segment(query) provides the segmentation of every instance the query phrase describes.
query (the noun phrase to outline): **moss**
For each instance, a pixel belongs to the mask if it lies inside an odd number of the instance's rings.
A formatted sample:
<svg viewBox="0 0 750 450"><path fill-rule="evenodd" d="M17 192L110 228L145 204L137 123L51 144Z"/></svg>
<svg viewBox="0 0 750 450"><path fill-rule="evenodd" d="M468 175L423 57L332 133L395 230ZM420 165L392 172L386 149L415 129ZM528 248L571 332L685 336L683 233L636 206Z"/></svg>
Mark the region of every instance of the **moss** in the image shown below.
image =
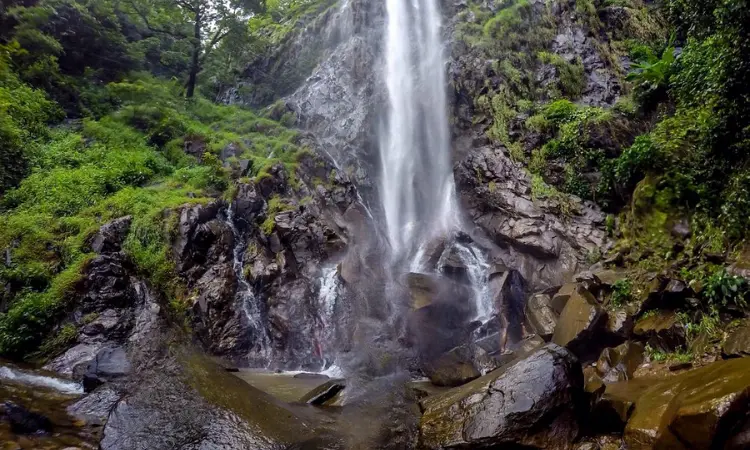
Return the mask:
<svg viewBox="0 0 750 450"><path fill-rule="evenodd" d="M34 354L30 355L30 359L37 359L53 357L63 352L77 341L78 333L78 329L72 322L64 325L54 334L45 339Z"/></svg>
<svg viewBox="0 0 750 450"><path fill-rule="evenodd" d="M268 200L266 218L259 227L265 235L269 235L273 232L275 225L275 218L278 213L294 209L294 206L287 200L282 198L277 195L274 195Z"/></svg>
<svg viewBox="0 0 750 450"><path fill-rule="evenodd" d="M537 53L537 58L543 63L552 65L556 70L558 78L558 85L561 94L569 98L575 98L580 97L586 84L584 68L580 58L576 58L574 61L570 62L556 54L544 51Z"/></svg>

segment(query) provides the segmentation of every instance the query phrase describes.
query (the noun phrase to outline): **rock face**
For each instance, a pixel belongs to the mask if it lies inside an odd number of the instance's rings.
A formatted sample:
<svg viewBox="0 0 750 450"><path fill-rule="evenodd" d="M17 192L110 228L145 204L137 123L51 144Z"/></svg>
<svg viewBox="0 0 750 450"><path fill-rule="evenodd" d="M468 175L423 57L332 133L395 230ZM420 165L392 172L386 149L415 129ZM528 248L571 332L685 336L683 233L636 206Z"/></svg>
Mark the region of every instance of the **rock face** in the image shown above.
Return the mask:
<svg viewBox="0 0 750 450"><path fill-rule="evenodd" d="M566 220L561 219L559 205L555 200L535 201L531 199L531 181L529 175L511 160L502 150L489 147L481 147L467 150L468 155L456 167L455 173L462 201L473 222L480 226L502 251L497 251L499 261L520 271L534 289L561 284L582 268L587 255L591 252L605 250L609 244L603 228L604 216L592 203L578 202Z"/></svg>
<svg viewBox="0 0 750 450"><path fill-rule="evenodd" d="M524 359L479 378L465 385L426 399L422 403L425 410L420 424L420 445L427 449L470 448L522 445L543 448L572 448L572 442L579 430L578 406L582 400L583 381L581 369L573 355L563 348L551 343Z"/></svg>
<svg viewBox="0 0 750 450"><path fill-rule="evenodd" d="M78 288L82 295L75 302L75 309L71 315L72 323L78 330L75 344L64 353L50 361L44 368L81 380L86 372L90 362L94 361L101 350L108 348L117 348L125 346L138 352L148 352L152 345L150 337L159 329L163 319L160 315L161 308L146 283L137 278L131 265L121 253L113 253L95 257L88 265L85 272L86 276Z"/></svg>

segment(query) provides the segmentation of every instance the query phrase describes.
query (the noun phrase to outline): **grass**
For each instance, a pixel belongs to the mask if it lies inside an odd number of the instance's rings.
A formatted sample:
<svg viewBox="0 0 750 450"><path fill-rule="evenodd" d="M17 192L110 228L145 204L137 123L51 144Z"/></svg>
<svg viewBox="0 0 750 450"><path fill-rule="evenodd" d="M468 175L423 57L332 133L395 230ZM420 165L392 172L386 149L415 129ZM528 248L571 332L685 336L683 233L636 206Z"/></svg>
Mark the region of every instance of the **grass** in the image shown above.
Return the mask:
<svg viewBox="0 0 750 450"><path fill-rule="evenodd" d="M259 178L273 164L284 164L293 175L297 160L304 150L296 144L296 133L274 121L234 107L219 106L199 97L188 102L179 95L179 86L137 74L130 81L112 84L107 87L120 107L100 120L86 119L79 126L51 129L28 156L30 174L15 188L9 189L0 202L0 249L10 249L11 265L0 265L0 284L10 288L9 309L0 315L0 355L20 359L37 350L47 355L73 334L65 326L55 335L50 334L58 322L75 304L77 287L88 263L94 256L87 247L88 240L105 222L129 214L134 218L122 249L141 275L172 301L181 295L181 282L175 271L169 247L177 217L174 211L185 204L206 203L229 189L230 176L218 156L231 143L239 157L253 161L252 176ZM200 142L201 152L190 156L183 151L188 142ZM275 202L268 209L277 212L285 207Z"/></svg>

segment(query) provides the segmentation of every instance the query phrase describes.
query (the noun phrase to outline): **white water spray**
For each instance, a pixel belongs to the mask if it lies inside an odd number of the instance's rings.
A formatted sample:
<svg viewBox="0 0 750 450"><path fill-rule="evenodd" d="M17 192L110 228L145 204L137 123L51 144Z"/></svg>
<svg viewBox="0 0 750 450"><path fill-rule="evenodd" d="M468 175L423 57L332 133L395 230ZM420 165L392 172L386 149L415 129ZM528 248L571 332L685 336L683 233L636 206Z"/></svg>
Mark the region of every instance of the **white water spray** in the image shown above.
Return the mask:
<svg viewBox="0 0 750 450"><path fill-rule="evenodd" d="M0 366L0 380L6 380L18 383L52 389L67 394L83 394L83 389L81 384L58 378L31 373L14 368L4 366Z"/></svg>
<svg viewBox="0 0 750 450"><path fill-rule="evenodd" d="M388 20L385 51L386 61L385 77L390 101L387 127L380 136L381 170L381 197L393 260L411 257L421 244L432 237L442 235L458 225L455 189L451 164L450 138L448 128L445 71L440 33L442 21L436 0L387 0Z"/></svg>

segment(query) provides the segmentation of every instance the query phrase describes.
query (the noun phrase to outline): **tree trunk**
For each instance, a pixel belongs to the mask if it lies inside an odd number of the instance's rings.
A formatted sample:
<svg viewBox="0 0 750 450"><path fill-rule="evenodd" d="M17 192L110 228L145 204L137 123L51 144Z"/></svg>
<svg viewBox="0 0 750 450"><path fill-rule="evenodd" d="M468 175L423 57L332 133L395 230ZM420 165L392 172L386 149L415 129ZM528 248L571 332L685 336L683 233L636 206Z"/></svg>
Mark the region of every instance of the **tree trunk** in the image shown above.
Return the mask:
<svg viewBox="0 0 750 450"><path fill-rule="evenodd" d="M186 97L191 99L194 95L195 89L197 81L197 77L200 70L201 31L201 17L200 12L196 12L194 31L194 37L192 58L186 92Z"/></svg>

